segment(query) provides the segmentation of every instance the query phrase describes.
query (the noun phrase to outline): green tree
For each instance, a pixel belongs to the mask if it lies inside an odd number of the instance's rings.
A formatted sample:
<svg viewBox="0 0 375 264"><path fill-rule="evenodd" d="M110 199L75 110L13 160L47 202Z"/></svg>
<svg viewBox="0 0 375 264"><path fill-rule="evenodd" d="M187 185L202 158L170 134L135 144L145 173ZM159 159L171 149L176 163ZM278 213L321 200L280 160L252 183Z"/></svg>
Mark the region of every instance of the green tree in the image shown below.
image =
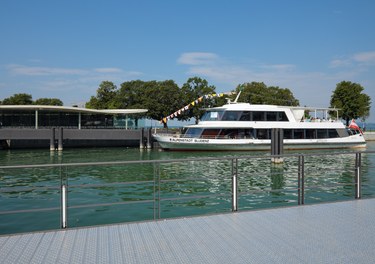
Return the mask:
<svg viewBox="0 0 375 264"><path fill-rule="evenodd" d="M155 81L149 82L145 90L144 102L144 106L148 109L147 116L148 117L155 120L162 120L163 118L168 116L183 106L183 102L179 86L172 80L167 80L158 82ZM167 127L167 122L163 122L164 127Z"/></svg>
<svg viewBox="0 0 375 264"><path fill-rule="evenodd" d="M116 85L113 84L113 82L108 81L104 81L99 85L96 96L91 96L90 101L86 103L86 108L99 109L113 109L118 108L117 102L116 97L117 99L117 93L118 91Z"/></svg>
<svg viewBox="0 0 375 264"><path fill-rule="evenodd" d="M238 85L234 92L232 98L233 100L240 90L241 94L239 98L239 102L245 102L253 104L268 104L273 105L294 106L298 106L300 101L296 99L291 91L287 88L280 88L277 86L272 86L268 87L262 82L252 82L250 83L246 83Z"/></svg>
<svg viewBox="0 0 375 264"><path fill-rule="evenodd" d="M147 88L151 86L156 85L155 81L150 82L146 82L139 80L133 80L135 81L130 81L122 83L118 92L116 100L116 103L119 107L124 109L129 108L137 109L142 108L146 108L145 103L147 100L145 92Z"/></svg>
<svg viewBox="0 0 375 264"><path fill-rule="evenodd" d="M33 104L32 97L30 94L22 93L18 93L20 94L14 94L14 95L4 99L2 103L4 105L29 105Z"/></svg>
<svg viewBox="0 0 375 264"><path fill-rule="evenodd" d="M147 90L147 87L152 86L152 82L146 82L139 80L131 81L122 83L118 92L115 100L118 107L124 109L148 109L146 105L147 100L145 91ZM137 124L139 118L143 117L147 117L147 113L142 114L138 114L134 116L135 121Z"/></svg>
<svg viewBox="0 0 375 264"><path fill-rule="evenodd" d="M59 106L63 106L63 102L59 99L55 98L40 98L36 100L35 100L34 104L37 105L44 105Z"/></svg>
<svg viewBox="0 0 375 264"><path fill-rule="evenodd" d="M215 86L208 84L207 80L197 77L193 77L188 79L186 83L182 85L181 91L183 102L184 102L182 106L187 105L193 101L205 95L211 94L215 93ZM212 99L207 99L203 97L202 103L195 107L189 109L189 111L183 115L181 115L180 120L186 120L194 117L197 124L204 111L202 108L213 106L216 102Z"/></svg>
<svg viewBox="0 0 375 264"><path fill-rule="evenodd" d="M183 106L181 91L178 86L173 80L159 81L149 81L145 82L140 80L135 80L122 83L116 100L119 105L123 108L139 108L148 109L148 113L145 113L145 117L156 120L161 120ZM167 123L164 121L164 127L167 127Z"/></svg>
<svg viewBox="0 0 375 264"><path fill-rule="evenodd" d="M371 98L366 94L362 93L364 89L360 84L349 82L351 81L342 81L336 85L336 88L333 92L330 102L330 106L333 108L339 108L339 116L346 121L346 125L348 126L351 119L364 118L364 119L369 116L371 103Z"/></svg>

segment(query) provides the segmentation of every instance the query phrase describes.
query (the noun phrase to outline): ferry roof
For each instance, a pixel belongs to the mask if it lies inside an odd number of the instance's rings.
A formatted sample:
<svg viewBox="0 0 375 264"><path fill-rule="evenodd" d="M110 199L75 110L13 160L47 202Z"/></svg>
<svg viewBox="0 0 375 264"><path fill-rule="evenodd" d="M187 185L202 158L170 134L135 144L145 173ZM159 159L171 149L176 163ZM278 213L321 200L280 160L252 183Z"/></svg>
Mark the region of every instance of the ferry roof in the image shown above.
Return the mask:
<svg viewBox="0 0 375 264"><path fill-rule="evenodd" d="M83 113L96 114L131 114L144 113L148 111L147 109L92 109L76 107L62 106L37 105L0 105L0 110L37 110L46 111L69 112Z"/></svg>

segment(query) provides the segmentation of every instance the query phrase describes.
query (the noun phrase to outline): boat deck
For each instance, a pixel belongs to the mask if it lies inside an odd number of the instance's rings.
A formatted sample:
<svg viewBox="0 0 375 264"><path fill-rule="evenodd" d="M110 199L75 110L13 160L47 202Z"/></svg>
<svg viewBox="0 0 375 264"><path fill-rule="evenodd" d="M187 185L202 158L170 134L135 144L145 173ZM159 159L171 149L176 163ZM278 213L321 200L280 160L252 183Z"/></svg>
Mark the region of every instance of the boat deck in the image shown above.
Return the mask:
<svg viewBox="0 0 375 264"><path fill-rule="evenodd" d="M0 263L375 263L375 198L351 201L263 210L195 217L136 223L132 223L84 228L0 236Z"/></svg>

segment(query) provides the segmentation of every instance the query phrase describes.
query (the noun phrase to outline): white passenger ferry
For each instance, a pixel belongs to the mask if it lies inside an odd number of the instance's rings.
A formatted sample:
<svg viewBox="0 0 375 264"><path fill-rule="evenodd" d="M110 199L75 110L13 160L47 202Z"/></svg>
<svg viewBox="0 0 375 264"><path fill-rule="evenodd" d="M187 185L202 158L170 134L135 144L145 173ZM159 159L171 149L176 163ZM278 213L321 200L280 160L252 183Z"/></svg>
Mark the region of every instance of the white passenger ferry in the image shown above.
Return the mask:
<svg viewBox="0 0 375 264"><path fill-rule="evenodd" d="M283 129L284 149L312 149L335 148L352 148L365 147L366 143L362 133L359 129L352 129L346 128L342 122L338 119L337 113L337 109L297 107L268 105L256 105L245 103L231 103L218 107L208 109L202 117L198 124L186 126L181 134L153 134L154 138L159 142L161 148L169 150L266 150L271 148L271 132L273 128L278 128ZM337 114L333 120L328 114L333 111ZM305 118L305 111L308 111L312 117L308 119Z"/></svg>

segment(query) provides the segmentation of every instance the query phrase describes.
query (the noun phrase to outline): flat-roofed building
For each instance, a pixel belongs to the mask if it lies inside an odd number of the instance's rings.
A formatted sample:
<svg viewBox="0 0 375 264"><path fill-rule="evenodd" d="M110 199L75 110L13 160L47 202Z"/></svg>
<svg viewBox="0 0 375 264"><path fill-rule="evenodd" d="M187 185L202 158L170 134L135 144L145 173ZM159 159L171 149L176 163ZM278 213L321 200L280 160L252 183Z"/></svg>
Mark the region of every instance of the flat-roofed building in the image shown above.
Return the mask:
<svg viewBox="0 0 375 264"><path fill-rule="evenodd" d="M146 109L90 109L77 107L57 106L33 105L0 105L0 121L2 127L37 128L63 127L70 128L114 128L135 129L144 127L144 120L141 115L149 111Z"/></svg>
<svg viewBox="0 0 375 264"><path fill-rule="evenodd" d="M43 147L49 145L50 149L61 148L61 150L63 145L69 147L102 146L127 146L151 147L151 131L144 132L145 123L144 114L149 110L145 109L90 109L77 107L57 106L35 105L0 105L0 149L13 148Z"/></svg>

